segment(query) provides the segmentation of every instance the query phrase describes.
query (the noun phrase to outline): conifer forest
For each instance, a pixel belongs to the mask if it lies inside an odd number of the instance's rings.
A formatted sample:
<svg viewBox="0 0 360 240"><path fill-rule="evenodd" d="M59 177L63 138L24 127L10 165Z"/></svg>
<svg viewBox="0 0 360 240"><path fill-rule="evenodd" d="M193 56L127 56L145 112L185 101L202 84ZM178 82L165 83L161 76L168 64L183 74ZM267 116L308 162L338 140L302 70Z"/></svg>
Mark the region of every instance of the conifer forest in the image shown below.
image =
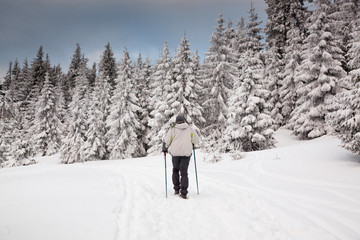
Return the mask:
<svg viewBox="0 0 360 240"><path fill-rule="evenodd" d="M246 16L239 16L239 22L233 22L220 14L214 23L215 29L209 40L211 45L202 62L198 53L190 50L191 40L184 34L173 57L165 41L161 57L154 59L145 58L131 59L128 51L125 47L121 59L115 59L110 43L104 43L105 47L99 63L90 63L82 51L81 46L77 44L68 70L64 71L60 65L54 66L42 46L31 60L11 60L6 74L0 86L0 166L7 167L34 164L33 157L61 153L61 161L66 164L89 161L141 157L161 153L162 139L179 113L183 113L188 123L192 125L201 136L201 149L206 152L214 153L209 161L216 161L216 154L227 152L245 152L273 148L275 143L272 133L281 127L290 129L297 138L303 140L312 139L325 135L334 135L341 139L343 147L360 156L360 0L311 0L313 7L309 7L310 0L290 0L286 1L267 0L267 20L264 29L252 4Z"/></svg>

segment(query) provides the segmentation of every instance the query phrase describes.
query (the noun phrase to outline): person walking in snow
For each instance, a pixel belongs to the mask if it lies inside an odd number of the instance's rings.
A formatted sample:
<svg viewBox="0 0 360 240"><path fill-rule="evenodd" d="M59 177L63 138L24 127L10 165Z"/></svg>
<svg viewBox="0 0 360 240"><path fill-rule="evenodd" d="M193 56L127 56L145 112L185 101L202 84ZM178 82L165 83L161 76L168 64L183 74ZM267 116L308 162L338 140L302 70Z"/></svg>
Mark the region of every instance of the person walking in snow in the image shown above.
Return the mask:
<svg viewBox="0 0 360 240"><path fill-rule="evenodd" d="M193 145L198 144L199 140L198 134L186 123L184 115L180 114L176 117L176 124L170 128L166 135L164 139L163 146L163 153L168 151L172 156L173 170L172 179L175 191L175 195L180 194L180 197L186 199L187 197L189 181L188 180L188 168L190 160L192 153ZM180 181L179 171L181 176L181 180Z"/></svg>

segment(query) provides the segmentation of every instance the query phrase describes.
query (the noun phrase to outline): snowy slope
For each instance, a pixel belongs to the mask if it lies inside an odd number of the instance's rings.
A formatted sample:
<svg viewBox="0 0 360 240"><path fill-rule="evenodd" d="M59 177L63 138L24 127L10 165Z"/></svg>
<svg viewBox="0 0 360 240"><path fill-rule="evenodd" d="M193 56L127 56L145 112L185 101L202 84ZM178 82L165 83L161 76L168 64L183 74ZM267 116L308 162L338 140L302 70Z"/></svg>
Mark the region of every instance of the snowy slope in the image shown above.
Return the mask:
<svg viewBox="0 0 360 240"><path fill-rule="evenodd" d="M247 153L244 159L234 161L227 155L223 156L224 160L214 164L203 162L204 154L197 152L198 164L200 195L196 194L194 167L193 161L189 168L190 181L189 200L184 200L172 195L171 184L171 163L168 155L168 180L169 198L165 199L164 178L164 160L162 156L114 161L92 162L68 165L57 164L59 155L39 159L40 163L32 166L6 169L0 169L0 240L99 240L158 239L255 240L259 239L310 240L360 240L360 159L347 152L338 146L340 142L335 138L327 136L309 141L296 141L287 130L279 130L275 136L278 141L276 149Z"/></svg>

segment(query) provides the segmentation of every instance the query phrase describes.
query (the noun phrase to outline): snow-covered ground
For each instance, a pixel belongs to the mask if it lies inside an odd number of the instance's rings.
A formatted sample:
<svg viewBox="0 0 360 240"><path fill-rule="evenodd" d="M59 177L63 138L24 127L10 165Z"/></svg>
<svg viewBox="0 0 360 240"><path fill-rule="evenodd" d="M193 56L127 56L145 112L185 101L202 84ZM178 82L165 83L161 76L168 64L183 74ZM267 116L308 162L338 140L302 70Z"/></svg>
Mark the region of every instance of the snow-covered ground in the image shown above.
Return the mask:
<svg viewBox="0 0 360 240"><path fill-rule="evenodd" d="M59 155L49 157L39 158L39 164L25 167L0 169L0 240L107 240L156 239L173 240L177 239L212 240L255 240L260 239L279 240L360 240L360 159L339 147L339 139L327 136L309 141L296 141L286 129L276 132L277 148L269 150L247 153L242 160L231 160L230 155L223 155L224 160L215 164L204 162L205 153L197 152L200 195L196 193L194 166L192 162L189 168L190 185L188 201L172 195L171 176L171 161L168 155L168 183L169 197L165 199L164 172L164 160L162 155L136 159L92 162L68 165L58 164Z"/></svg>

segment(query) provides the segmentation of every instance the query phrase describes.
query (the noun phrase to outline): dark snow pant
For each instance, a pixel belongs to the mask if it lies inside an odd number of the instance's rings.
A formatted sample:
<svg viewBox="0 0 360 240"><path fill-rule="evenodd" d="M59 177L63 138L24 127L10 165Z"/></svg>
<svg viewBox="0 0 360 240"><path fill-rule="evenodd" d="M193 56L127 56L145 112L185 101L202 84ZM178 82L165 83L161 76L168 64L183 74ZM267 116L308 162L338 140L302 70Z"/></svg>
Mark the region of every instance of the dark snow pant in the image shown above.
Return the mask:
<svg viewBox="0 0 360 240"><path fill-rule="evenodd" d="M179 190L182 195L187 195L188 191L187 191L189 183L188 178L188 168L190 160L190 157L182 156L173 156L172 158L173 166L173 170L172 179L174 187L174 190ZM180 180L179 171L181 176L181 182Z"/></svg>

